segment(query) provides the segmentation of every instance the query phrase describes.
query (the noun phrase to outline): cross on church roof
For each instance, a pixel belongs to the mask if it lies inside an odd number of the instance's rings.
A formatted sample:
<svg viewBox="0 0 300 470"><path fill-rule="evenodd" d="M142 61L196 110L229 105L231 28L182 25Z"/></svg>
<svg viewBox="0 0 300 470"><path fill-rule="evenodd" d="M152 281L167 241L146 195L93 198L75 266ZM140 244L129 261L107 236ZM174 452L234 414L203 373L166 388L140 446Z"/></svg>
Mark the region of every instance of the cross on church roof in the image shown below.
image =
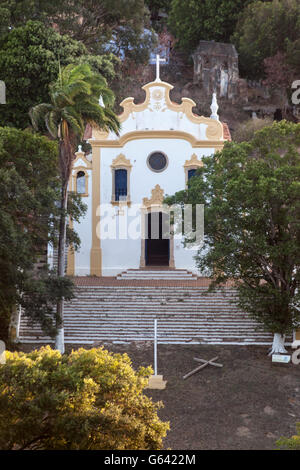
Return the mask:
<svg viewBox="0 0 300 470"><path fill-rule="evenodd" d="M166 62L166 59L161 59L158 53L156 56L156 77L155 81L161 81L160 78L160 62Z"/></svg>

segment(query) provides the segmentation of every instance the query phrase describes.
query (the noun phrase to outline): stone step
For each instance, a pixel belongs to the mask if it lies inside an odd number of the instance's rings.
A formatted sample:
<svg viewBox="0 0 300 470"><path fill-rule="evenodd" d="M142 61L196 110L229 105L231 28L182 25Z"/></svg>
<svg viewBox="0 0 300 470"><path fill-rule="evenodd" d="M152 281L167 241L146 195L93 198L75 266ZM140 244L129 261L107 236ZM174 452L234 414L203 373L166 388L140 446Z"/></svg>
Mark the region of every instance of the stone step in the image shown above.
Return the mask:
<svg viewBox="0 0 300 470"><path fill-rule="evenodd" d="M182 308L172 305L159 305L156 307L149 308L141 304L140 306L125 307L121 305L112 306L106 305L95 305L91 307L88 305L80 307L69 307L64 310L70 314L77 313L95 314L104 313L117 313L117 311L121 312L123 317L127 314L131 314L140 313L144 315L151 314L151 316L162 315L169 315L173 316L182 315L201 315L203 316L208 315L229 314L227 315L243 314L237 309L230 309L229 307L223 308L219 306L211 307L189 306L191 307ZM172 307L172 313L169 312Z"/></svg>
<svg viewBox="0 0 300 470"><path fill-rule="evenodd" d="M201 344L214 345L238 345L247 346L250 344L254 344L257 346L268 346L271 344L270 341L252 341L254 342L239 340L241 341L231 341L224 339L216 338L214 339L205 341L203 338L201 341L185 340L181 339L161 342L157 342L160 344L179 344L197 345ZM65 337L65 344L91 345L99 343L103 343L126 344L130 342L138 342L149 341L149 338L145 337L132 338L128 340L118 340L114 338L101 338L98 340L93 340L78 338L69 338ZM55 340L47 339L36 339L34 340L30 337L26 338L22 338L22 343L27 344L38 344L42 345L47 344L53 344Z"/></svg>
<svg viewBox="0 0 300 470"><path fill-rule="evenodd" d="M253 325L250 324L245 326L237 325L228 325L228 328L226 329L221 325L211 325L207 324L203 325L178 325L176 329L170 322L170 325L166 325L158 330L163 334L170 332L174 333L176 331L194 331L201 328L201 331L204 332L209 333L212 326L213 326L213 335L217 331L226 333L227 329L235 333L235 330L239 332L242 330L244 331L253 330ZM143 331L153 331L153 322L149 325L141 324L118 326L111 324L98 324L96 325L90 323L88 324L82 324L76 325L72 323L65 322L65 327L69 326L68 327L68 331L81 329L84 332L90 331L94 332L95 326L98 326L101 330L105 325L105 330L111 329L112 330L122 331L131 329L138 330L143 327ZM23 331L30 331L41 332L40 328L29 328L27 324L22 324ZM260 332L260 335L263 335L263 332Z"/></svg>
<svg viewBox="0 0 300 470"><path fill-rule="evenodd" d="M236 292L227 289L223 291L219 290L213 293L205 293L207 287L155 286L141 286L100 285L76 287L76 298L69 302L65 302L65 333L66 343L83 344L92 344L98 341L126 342L131 341L148 341L153 339L153 319L158 318L158 341L162 343L179 344L268 344L272 343L272 337L258 326L256 322L243 312L233 303L236 298ZM43 343L52 342L41 331L38 326L30 327L25 317L21 317L20 341L26 343ZM170 271L157 271L159 275Z"/></svg>
<svg viewBox="0 0 300 470"><path fill-rule="evenodd" d="M173 270L167 269L163 270L159 269L151 270L153 269L144 269L138 270L140 269L132 269L125 271L117 276L117 280L160 280L158 279L167 280L189 280L193 279L196 280L197 276L193 273L183 269L181 270Z"/></svg>

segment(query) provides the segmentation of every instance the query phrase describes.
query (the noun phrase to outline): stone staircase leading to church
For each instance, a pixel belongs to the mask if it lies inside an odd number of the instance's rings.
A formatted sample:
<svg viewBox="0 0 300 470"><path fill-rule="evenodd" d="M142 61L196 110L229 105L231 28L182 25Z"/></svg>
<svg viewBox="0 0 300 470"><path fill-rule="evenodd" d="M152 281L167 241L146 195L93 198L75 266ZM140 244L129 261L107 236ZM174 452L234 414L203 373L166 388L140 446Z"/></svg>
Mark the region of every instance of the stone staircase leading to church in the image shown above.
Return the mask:
<svg viewBox="0 0 300 470"><path fill-rule="evenodd" d="M151 267L153 268L139 269L129 269L122 273L117 276L117 280L197 280L197 275L184 269L167 269L157 268Z"/></svg>
<svg viewBox="0 0 300 470"><path fill-rule="evenodd" d="M114 341L119 342L153 340L153 319L158 318L158 343L189 344L201 343L206 344L270 344L272 340L271 335L265 332L246 314L240 311L236 304L232 303L235 297L235 292L227 288L213 293L205 293L206 288L196 285L200 281L181 282L171 282L167 285L154 280L145 285L145 281L132 281L130 282L113 280L110 286L106 281L99 285L78 285L76 298L65 304L65 342L71 344L89 344ZM41 333L38 327L31 328L28 324L26 318L22 317L20 327L20 341L24 343L46 343L51 341Z"/></svg>

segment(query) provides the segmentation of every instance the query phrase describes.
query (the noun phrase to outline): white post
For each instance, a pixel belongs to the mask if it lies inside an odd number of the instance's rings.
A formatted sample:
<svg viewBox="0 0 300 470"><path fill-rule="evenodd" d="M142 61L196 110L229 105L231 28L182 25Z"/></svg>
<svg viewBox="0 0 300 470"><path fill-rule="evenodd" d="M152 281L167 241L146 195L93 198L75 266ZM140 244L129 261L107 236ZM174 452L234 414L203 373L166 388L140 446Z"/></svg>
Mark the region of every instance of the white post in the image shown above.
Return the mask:
<svg viewBox="0 0 300 470"><path fill-rule="evenodd" d="M154 375L157 376L157 319L155 319L154 322Z"/></svg>
<svg viewBox="0 0 300 470"><path fill-rule="evenodd" d="M157 370L157 320L155 317L154 322L154 375L153 375L149 378L149 382L147 388L160 390L165 389L166 385L167 382L163 380L163 376L162 375L158 375Z"/></svg>

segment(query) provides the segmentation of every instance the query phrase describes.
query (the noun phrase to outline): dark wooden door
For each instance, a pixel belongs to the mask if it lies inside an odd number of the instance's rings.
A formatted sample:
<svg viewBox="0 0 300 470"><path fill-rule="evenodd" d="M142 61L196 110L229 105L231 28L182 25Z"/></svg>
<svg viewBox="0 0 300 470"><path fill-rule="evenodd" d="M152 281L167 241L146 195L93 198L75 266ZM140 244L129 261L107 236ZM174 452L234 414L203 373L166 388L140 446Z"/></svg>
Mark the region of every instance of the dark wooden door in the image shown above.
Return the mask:
<svg viewBox="0 0 300 470"><path fill-rule="evenodd" d="M169 236L168 231L168 216L160 212L155 212L153 213L149 213L146 220L147 234L145 246L146 254L145 252L146 265L155 266L169 266L170 250L170 239L164 237Z"/></svg>

